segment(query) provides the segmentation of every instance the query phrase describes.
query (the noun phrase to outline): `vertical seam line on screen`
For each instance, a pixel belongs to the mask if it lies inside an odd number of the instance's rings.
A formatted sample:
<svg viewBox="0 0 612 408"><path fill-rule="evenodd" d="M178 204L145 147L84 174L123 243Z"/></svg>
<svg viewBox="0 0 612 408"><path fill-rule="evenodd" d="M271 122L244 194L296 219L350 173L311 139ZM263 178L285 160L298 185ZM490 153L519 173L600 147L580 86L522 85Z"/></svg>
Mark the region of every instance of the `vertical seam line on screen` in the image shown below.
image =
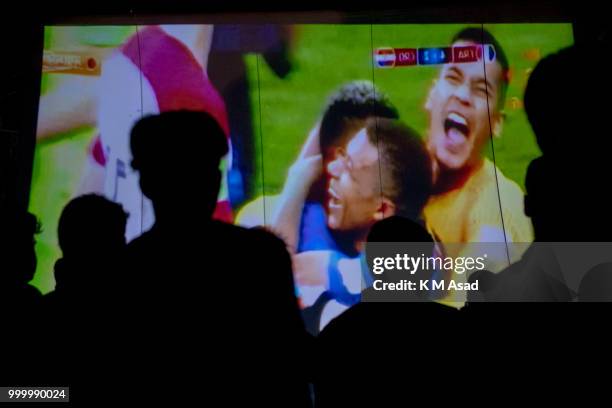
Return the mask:
<svg viewBox="0 0 612 408"><path fill-rule="evenodd" d="M144 111L143 100L143 82L142 78L143 74L141 67L142 67L141 52L141 44L139 34L139 27L140 26L136 25L136 36L138 48L139 78L140 90L140 118L144 117L143 116ZM143 233L144 205L144 194L141 190L141 208L140 219L141 223L140 225L141 233Z"/></svg>
<svg viewBox="0 0 612 408"><path fill-rule="evenodd" d="M379 116L375 115L375 123L376 143L376 147L378 155L379 178L380 186L380 197L382 202L384 197L383 192L382 170L381 159L381 155L379 146L378 127L378 117ZM374 97L375 102L376 100L376 91L377 91L375 83L375 72L373 39L373 24L371 21L370 26L370 38L371 42L370 53L370 57L372 77L372 82Z"/></svg>
<svg viewBox="0 0 612 408"><path fill-rule="evenodd" d="M260 81L259 61L260 55L256 53L256 68L257 76L258 98L259 127L260 148L260 152L262 189L263 213L264 225L267 225L266 200L265 187L264 160L263 140L262 123L261 91Z"/></svg>
<svg viewBox="0 0 612 408"><path fill-rule="evenodd" d="M501 199L499 188L499 182L498 178L496 161L492 127L491 122L488 89L487 87L487 96L486 100L489 128L489 132L491 143L492 156L494 167L494 171L499 207L505 246L508 263L510 265L510 258L506 232ZM481 23L481 41L482 53L483 69L485 84L487 83L486 64L486 60L484 38L484 23Z"/></svg>

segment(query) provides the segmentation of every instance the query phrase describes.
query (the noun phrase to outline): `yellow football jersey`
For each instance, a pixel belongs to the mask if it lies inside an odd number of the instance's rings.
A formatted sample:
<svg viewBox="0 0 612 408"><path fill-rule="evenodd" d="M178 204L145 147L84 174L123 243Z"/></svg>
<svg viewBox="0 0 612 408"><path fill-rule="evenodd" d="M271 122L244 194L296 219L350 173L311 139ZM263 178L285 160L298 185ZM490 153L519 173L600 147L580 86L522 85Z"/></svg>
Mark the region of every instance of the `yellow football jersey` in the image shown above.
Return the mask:
<svg viewBox="0 0 612 408"><path fill-rule="evenodd" d="M523 250L507 252L506 245L480 246L468 243L488 243L503 242L527 243L533 241L533 231L530 219L524 213L524 194L516 183L509 179L489 160L485 159L482 166L460 187L442 194L431 197L424 209L424 214L428 227L442 243L446 243L445 249L447 255L452 257L467 256L483 256L481 252L483 248L494 252L488 254L487 270L498 272L509 265L508 260L513 263L519 260ZM466 299L466 292L451 290L441 303L461 308ZM467 282L467 274L452 273L450 278L461 283Z"/></svg>
<svg viewBox="0 0 612 408"><path fill-rule="evenodd" d="M483 164L461 187L442 194L431 197L424 209L424 215L428 225L440 240L444 243L497 242L504 242L503 232L505 227L505 240L513 242L533 242L533 232L530 220L524 213L524 195L519 186L514 182L505 177L501 171L489 160L485 159Z"/></svg>
<svg viewBox="0 0 612 408"><path fill-rule="evenodd" d="M242 208L238 213L235 219L235 224L246 227L262 226L270 224L280 195L270 195L268 196L260 196L254 199L242 207Z"/></svg>

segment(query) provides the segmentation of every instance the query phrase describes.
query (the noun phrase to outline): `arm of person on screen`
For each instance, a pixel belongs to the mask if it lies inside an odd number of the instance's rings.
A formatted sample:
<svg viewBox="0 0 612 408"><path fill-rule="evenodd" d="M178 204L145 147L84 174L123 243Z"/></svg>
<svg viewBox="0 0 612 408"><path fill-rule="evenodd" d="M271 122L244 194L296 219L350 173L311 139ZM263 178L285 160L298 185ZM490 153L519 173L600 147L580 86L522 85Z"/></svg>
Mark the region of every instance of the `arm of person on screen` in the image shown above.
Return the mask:
<svg viewBox="0 0 612 408"><path fill-rule="evenodd" d="M98 89L99 79L96 77L66 74L64 78L55 89L41 96L39 106L38 122L36 138L38 142L49 139L79 127L95 125L96 121L98 98Z"/></svg>
<svg viewBox="0 0 612 408"><path fill-rule="evenodd" d="M310 132L298 156L297 160L290 168L286 182L280 195L275 209L272 213L271 224L273 231L283 238L292 253L296 253L299 242L299 231L303 207L312 185L322 174L322 159L319 146L319 123L317 122Z"/></svg>
<svg viewBox="0 0 612 408"><path fill-rule="evenodd" d="M315 155L300 159L290 167L288 176L282 191L279 197L277 205L272 217L271 226L274 232L284 239L291 253L296 253L299 239L299 231L302 213L304 204L312 185L322 175L322 160L321 155Z"/></svg>
<svg viewBox="0 0 612 408"><path fill-rule="evenodd" d="M308 157L313 156L320 155L321 153L320 149L319 134L320 123L317 122L310 132L298 156L298 160L304 159Z"/></svg>
<svg viewBox="0 0 612 408"><path fill-rule="evenodd" d="M236 218L236 223L244 227L267 226L276 234L283 238L293 254L298 246L298 234L303 206L311 186L322 173L322 161L319 153L318 124L316 124L311 131L296 161L291 168L281 194L277 195L258 197L243 207Z"/></svg>

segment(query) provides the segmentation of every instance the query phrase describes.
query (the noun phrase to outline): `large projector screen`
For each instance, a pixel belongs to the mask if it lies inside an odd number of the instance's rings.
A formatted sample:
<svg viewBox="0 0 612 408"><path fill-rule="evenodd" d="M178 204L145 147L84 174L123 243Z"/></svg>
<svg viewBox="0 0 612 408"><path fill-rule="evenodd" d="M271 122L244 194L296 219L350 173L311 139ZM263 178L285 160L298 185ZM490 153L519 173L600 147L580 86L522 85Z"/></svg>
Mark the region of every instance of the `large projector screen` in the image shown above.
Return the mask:
<svg viewBox="0 0 612 408"><path fill-rule="evenodd" d="M127 236L130 240L150 228L155 219L150 203L140 192L137 173L130 168L129 131L142 115L181 109L205 110L216 118L228 135L232 150L222 163L224 178L215 217L246 226L265 225L283 235L286 227L282 206L295 205L301 210L295 235L287 242L295 253L308 255L300 261L303 268L316 263L320 251L331 250L350 260L359 256L358 239L372 194L388 193L394 208L407 207L421 193L399 189L402 166L415 167L410 148L396 155L387 152L405 147L375 144L367 130L369 116L398 118L417 135L431 156L436 176L456 176L470 168L470 177L451 188L434 187L422 213L429 228L441 242L530 242L533 238L530 222L523 212L524 179L528 163L540 154L523 108L523 95L529 74L541 58L573 43L572 25L565 23L511 24L273 24L73 26L46 26L45 31L42 81L30 208L45 225L37 245L38 269L33 283L44 293L54 288L53 264L61 255L57 241L57 223L61 210L72 197L94 191L122 204L129 215ZM302 306L307 309L323 291L315 276L296 276ZM198 185L176 197L194 211L198 210ZM168 143L182 144L181 135L168 135ZM347 306L340 304L323 319L327 320ZM368 161L374 148L379 151L376 165ZM372 177L375 166L381 178Z"/></svg>

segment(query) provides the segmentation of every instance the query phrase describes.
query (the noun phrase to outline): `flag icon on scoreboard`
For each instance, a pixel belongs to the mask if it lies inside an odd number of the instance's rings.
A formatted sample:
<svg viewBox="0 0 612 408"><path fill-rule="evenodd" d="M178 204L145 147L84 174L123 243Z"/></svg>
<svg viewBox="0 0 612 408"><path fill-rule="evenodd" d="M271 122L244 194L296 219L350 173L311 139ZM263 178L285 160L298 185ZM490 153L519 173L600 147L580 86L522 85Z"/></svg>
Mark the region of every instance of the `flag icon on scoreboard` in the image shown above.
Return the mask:
<svg viewBox="0 0 612 408"><path fill-rule="evenodd" d="M496 58L496 51L493 45L487 43L484 47L485 62L488 63L494 62Z"/></svg>
<svg viewBox="0 0 612 408"><path fill-rule="evenodd" d="M377 66L381 68L390 68L395 66L396 61L396 57L395 52L393 48L378 48L375 52L375 61Z"/></svg>

